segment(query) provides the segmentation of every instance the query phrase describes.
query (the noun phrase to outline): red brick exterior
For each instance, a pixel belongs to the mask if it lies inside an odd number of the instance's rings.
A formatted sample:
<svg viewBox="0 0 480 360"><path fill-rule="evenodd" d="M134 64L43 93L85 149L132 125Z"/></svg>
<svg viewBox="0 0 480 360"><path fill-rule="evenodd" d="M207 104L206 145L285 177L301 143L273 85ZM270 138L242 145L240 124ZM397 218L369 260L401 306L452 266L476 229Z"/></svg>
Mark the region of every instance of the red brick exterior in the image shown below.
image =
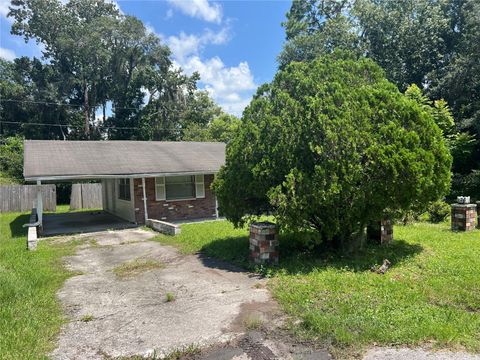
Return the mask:
<svg viewBox="0 0 480 360"><path fill-rule="evenodd" d="M477 214L477 209L476 204L451 204L451 227L452 231L470 231L475 229L475 225Z"/></svg>
<svg viewBox="0 0 480 360"><path fill-rule="evenodd" d="M215 208L216 204L213 192L210 188L213 181L214 175L209 175L205 174L204 178L205 186L205 198L185 200L155 201L155 178L146 178L147 211L149 219L154 219L166 221L173 221L206 218L215 218L216 209ZM135 216L137 224L144 224L144 207L143 198L142 179L134 179L134 200Z"/></svg>

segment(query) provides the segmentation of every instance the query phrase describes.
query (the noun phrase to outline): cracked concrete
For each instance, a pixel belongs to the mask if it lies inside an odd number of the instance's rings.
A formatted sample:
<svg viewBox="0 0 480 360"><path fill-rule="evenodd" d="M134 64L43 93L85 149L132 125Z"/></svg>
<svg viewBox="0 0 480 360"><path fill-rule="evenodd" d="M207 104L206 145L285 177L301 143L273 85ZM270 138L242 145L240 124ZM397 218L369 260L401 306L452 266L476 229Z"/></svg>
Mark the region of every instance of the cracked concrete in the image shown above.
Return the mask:
<svg viewBox="0 0 480 360"><path fill-rule="evenodd" d="M67 267L82 274L68 279L58 295L70 320L62 329L58 342L58 346L51 355L53 359L99 359L137 355L144 356L152 354L161 355L191 345L206 346L231 340L240 334L241 330L231 326L240 313L242 304L255 303L267 303L271 301L268 291L262 286L255 285L265 281L222 262L198 256L184 256L179 254L176 249L148 240L156 234L140 229L120 230L84 235L88 239L95 239L96 243L87 242L72 256L66 258ZM165 264L164 268L151 270L124 280L117 279L112 269L121 264L139 258L153 259ZM175 295L175 301L166 302L167 291Z"/></svg>

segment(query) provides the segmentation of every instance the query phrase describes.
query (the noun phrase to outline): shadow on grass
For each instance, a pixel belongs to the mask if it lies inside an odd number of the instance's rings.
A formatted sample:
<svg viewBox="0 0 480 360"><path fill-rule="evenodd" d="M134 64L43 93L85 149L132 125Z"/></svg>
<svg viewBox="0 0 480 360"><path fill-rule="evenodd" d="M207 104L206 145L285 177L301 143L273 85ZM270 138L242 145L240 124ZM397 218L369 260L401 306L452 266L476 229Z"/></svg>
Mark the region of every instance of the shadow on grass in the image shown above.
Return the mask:
<svg viewBox="0 0 480 360"><path fill-rule="evenodd" d="M330 268L346 269L357 272L370 271L372 266L381 264L384 259L388 259L393 267L420 253L424 248L418 244L412 244L400 239L387 245L367 244L363 249L347 254L336 251L319 248L307 250L297 241L292 241L292 234L280 236L280 264L263 267L260 271L273 272L280 271L293 274L308 273L315 269ZM249 263L249 241L247 236L241 236L215 240L203 246L200 252L200 257L206 267L219 268L230 271L242 271L246 269L259 272L259 268ZM228 264L216 261L211 258L227 261ZM231 267L231 263L242 268Z"/></svg>
<svg viewBox="0 0 480 360"><path fill-rule="evenodd" d="M27 233L27 229L22 227L24 224L29 223L30 214L23 214L18 216L15 219L9 223L10 227L11 234L13 238L25 236Z"/></svg>

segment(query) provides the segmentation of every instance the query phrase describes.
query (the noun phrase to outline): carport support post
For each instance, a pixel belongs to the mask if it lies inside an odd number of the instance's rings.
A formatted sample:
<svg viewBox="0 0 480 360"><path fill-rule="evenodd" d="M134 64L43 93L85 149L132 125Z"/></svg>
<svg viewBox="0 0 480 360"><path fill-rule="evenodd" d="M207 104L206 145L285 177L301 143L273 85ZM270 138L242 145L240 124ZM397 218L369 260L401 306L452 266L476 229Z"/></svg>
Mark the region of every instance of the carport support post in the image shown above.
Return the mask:
<svg viewBox="0 0 480 360"><path fill-rule="evenodd" d="M39 224L40 228L44 227L43 226L43 202L41 188L41 181L39 180L37 180L37 207L36 205L37 213L37 217Z"/></svg>
<svg viewBox="0 0 480 360"><path fill-rule="evenodd" d="M148 214L147 209L147 205L146 188L146 182L144 176L142 179L143 203L144 203L144 215L145 225L147 225Z"/></svg>

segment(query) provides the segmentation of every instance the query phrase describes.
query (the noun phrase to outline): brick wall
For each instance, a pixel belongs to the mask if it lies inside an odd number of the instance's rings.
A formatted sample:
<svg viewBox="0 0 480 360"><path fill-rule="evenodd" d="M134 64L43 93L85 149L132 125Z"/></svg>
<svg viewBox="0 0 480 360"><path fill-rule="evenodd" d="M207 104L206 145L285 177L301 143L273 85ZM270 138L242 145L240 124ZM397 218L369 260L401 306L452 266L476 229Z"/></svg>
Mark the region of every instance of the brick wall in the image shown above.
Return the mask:
<svg viewBox="0 0 480 360"><path fill-rule="evenodd" d="M146 178L147 211L149 219L154 219L166 221L172 221L205 218L215 218L215 197L210 187L213 180L214 176L205 174L204 178L205 186L205 198L200 199L155 201L155 178ZM142 183L142 179L134 179L134 202L136 222L140 224L144 224L144 211Z"/></svg>

